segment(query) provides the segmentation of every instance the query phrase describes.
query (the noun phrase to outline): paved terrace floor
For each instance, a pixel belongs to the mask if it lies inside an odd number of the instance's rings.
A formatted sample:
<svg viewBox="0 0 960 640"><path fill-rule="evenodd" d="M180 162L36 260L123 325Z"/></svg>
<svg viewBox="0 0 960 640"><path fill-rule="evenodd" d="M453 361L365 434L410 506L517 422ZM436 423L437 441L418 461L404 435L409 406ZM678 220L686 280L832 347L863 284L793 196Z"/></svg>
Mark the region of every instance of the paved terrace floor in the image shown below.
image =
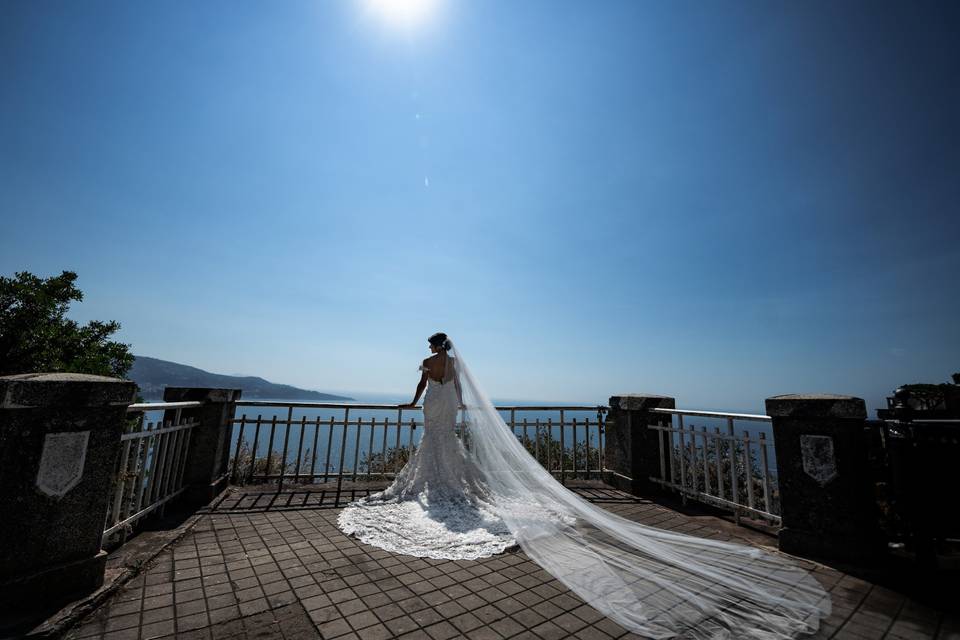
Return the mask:
<svg viewBox="0 0 960 640"><path fill-rule="evenodd" d="M332 507L329 493L246 494L235 488L232 496L200 518L191 532L161 554L153 564L68 634L71 639L129 640L159 638L199 639L244 638L371 640L393 637L430 640L467 637L473 640L578 638L583 639L638 638L590 607L519 551L477 561L437 561L387 553L343 535L335 525L340 510ZM926 607L898 593L813 562L801 561L833 596L833 614L814 638L960 638L960 619ZM602 486L575 489L582 495L621 515L654 526L700 536L773 548L776 539L711 515L679 511Z"/></svg>

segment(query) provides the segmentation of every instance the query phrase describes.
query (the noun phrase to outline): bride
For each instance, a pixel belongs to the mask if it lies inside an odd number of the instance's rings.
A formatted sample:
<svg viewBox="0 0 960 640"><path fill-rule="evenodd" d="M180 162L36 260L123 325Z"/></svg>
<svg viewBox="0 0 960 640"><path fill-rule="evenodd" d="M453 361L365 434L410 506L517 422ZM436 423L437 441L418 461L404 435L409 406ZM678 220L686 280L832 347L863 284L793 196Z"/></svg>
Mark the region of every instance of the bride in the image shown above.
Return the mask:
<svg viewBox="0 0 960 640"><path fill-rule="evenodd" d="M339 528L364 542L392 552L438 559L470 560L490 556L516 544L529 556L593 607L634 633L654 638L723 638L782 639L815 632L831 609L830 597L809 573L778 553L654 528L623 518L585 501L555 480L522 446L479 387L459 353L444 333L429 337L432 356L423 361L421 378L411 408L426 386L423 405L424 433L419 447L388 489L348 505L338 517ZM468 450L454 432L458 409L462 409Z"/></svg>
<svg viewBox="0 0 960 640"><path fill-rule="evenodd" d="M497 554L516 543L504 521L500 518L481 471L475 464L454 432L457 414L462 401L462 392L455 359L448 355L451 345L445 333L436 333L428 339L433 356L425 359L420 367L422 374L412 402L400 407L413 409L426 386L426 393L423 403L424 433L417 449L387 490L350 504L340 515L337 523L344 532L355 535L362 541L392 552L437 559L473 560Z"/></svg>

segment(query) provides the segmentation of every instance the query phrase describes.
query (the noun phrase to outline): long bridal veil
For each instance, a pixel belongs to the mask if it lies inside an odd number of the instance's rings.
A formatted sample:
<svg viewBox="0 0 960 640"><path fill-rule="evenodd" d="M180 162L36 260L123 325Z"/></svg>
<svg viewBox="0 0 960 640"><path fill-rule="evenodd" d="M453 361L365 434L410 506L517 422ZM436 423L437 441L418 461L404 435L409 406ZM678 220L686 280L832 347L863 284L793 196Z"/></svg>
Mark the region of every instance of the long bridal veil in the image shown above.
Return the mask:
<svg viewBox="0 0 960 640"><path fill-rule="evenodd" d="M633 522L591 504L565 488L529 454L507 426L475 380L456 346L452 347L463 397L464 421L472 454L483 472L499 513L526 554L596 609L634 633L654 638L791 638L816 631L831 609L830 597L809 573L778 554L750 547L671 532Z"/></svg>

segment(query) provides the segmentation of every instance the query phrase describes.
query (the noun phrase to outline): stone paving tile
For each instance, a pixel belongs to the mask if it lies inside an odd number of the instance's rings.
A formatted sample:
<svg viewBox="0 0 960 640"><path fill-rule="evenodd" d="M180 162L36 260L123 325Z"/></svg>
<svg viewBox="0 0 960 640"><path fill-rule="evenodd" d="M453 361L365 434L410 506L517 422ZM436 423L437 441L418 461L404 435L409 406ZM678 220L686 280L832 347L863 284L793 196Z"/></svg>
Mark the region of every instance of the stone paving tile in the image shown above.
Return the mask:
<svg viewBox="0 0 960 640"><path fill-rule="evenodd" d="M323 504L323 495L301 500L308 508L212 511L174 547L165 551L147 571L125 585L115 596L67 636L77 640L221 639L244 640L248 638L366 640L401 638L435 640L466 638L474 640L578 638L584 640L637 638L581 600L521 552L510 552L478 561L438 561L391 554L346 537L335 527L339 510ZM896 592L812 562L800 560L832 595L833 612L813 638L910 640L916 638L960 638L960 620L917 603ZM773 538L711 516L685 515L611 489L595 488L580 491L610 510L642 522L713 538L769 547L776 546ZM277 504L298 503L292 498L275 500ZM256 504L245 497L235 504Z"/></svg>

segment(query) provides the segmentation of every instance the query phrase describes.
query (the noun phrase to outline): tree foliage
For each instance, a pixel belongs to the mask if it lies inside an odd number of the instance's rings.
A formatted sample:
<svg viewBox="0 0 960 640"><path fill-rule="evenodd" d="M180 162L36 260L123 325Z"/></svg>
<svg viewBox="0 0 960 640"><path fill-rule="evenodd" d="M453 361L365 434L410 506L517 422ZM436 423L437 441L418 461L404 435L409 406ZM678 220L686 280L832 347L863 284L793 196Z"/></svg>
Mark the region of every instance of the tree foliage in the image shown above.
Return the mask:
<svg viewBox="0 0 960 640"><path fill-rule="evenodd" d="M134 359L128 345L109 339L121 326L116 322L91 321L84 326L66 317L70 302L83 300L83 293L74 285L78 274L65 270L61 275L44 279L27 272L17 272L13 278L0 276L0 375L39 372L71 372L123 377L132 366Z"/></svg>

